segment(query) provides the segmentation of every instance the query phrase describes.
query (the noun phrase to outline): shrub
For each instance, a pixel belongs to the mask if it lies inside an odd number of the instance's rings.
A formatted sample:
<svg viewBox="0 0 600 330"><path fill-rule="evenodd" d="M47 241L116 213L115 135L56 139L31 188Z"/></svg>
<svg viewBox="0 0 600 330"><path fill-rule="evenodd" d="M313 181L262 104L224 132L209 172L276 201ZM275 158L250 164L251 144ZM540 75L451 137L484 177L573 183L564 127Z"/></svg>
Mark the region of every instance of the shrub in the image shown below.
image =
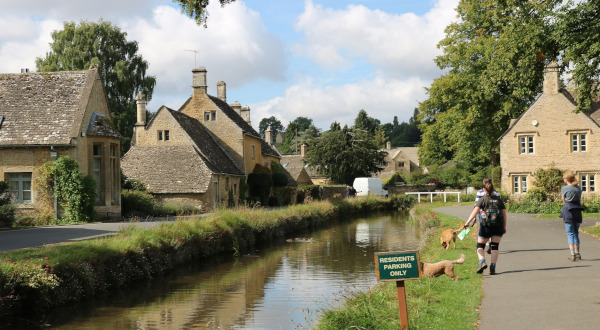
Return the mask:
<svg viewBox="0 0 600 330"><path fill-rule="evenodd" d="M559 193L561 188L564 184L562 178L563 171L552 167L548 169L539 169L534 173L535 179L535 186L542 188L545 192L549 194L554 193Z"/></svg>
<svg viewBox="0 0 600 330"><path fill-rule="evenodd" d="M396 195L392 195L391 200L393 206L398 209L406 210L412 208L412 206L416 203L416 199L413 195L399 194L394 194Z"/></svg>
<svg viewBox="0 0 600 330"><path fill-rule="evenodd" d="M137 190L122 190L121 195L121 203L122 215L125 217L142 216L153 215L155 208L155 203L154 199L152 195L146 192Z"/></svg>
<svg viewBox="0 0 600 330"><path fill-rule="evenodd" d="M72 157L59 157L54 166L54 173L56 180L56 193L58 201L65 211L64 218L68 221L89 221L95 218L94 204L96 197L96 184L94 180L91 176L83 176L79 171L79 165Z"/></svg>
<svg viewBox="0 0 600 330"><path fill-rule="evenodd" d="M545 202L548 198L546 191L543 188L537 187L528 190L525 196L525 201L527 202L538 203Z"/></svg>
<svg viewBox="0 0 600 330"><path fill-rule="evenodd" d="M270 173L260 172L253 172L248 175L248 180L247 180L249 191L249 197L254 197L258 199L261 203L266 205L268 203L268 199L272 185L272 179Z"/></svg>
<svg viewBox="0 0 600 330"><path fill-rule="evenodd" d="M11 197L8 191L9 187L8 183L4 181L0 181L0 226L4 226L11 227L15 219L15 209L11 202Z"/></svg>
<svg viewBox="0 0 600 330"><path fill-rule="evenodd" d="M134 179L127 179L123 182L122 187L124 189L129 190L146 191L146 188L142 182L138 180Z"/></svg>
<svg viewBox="0 0 600 330"><path fill-rule="evenodd" d="M319 200L321 199L320 192L320 186L316 185L308 185L298 189L303 192L305 197L311 196L312 200Z"/></svg>
<svg viewBox="0 0 600 330"><path fill-rule="evenodd" d="M500 166L495 166L497 167L492 168L492 177L491 175L492 182L495 187L500 187L501 181L502 170Z"/></svg>

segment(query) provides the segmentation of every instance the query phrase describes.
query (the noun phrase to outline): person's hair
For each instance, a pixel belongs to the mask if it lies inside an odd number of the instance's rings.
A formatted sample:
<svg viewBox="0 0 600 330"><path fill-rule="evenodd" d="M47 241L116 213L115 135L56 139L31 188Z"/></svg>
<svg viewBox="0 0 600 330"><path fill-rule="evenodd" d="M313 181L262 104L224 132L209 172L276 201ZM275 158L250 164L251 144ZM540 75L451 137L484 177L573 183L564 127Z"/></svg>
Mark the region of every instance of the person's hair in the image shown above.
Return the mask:
<svg viewBox="0 0 600 330"><path fill-rule="evenodd" d="M567 182L573 184L577 184L577 180L574 174L570 171L565 171L563 175L563 179L566 179Z"/></svg>
<svg viewBox="0 0 600 330"><path fill-rule="evenodd" d="M483 187L486 193L486 194L491 196L494 191L495 190L491 179L486 177L486 178L483 179Z"/></svg>

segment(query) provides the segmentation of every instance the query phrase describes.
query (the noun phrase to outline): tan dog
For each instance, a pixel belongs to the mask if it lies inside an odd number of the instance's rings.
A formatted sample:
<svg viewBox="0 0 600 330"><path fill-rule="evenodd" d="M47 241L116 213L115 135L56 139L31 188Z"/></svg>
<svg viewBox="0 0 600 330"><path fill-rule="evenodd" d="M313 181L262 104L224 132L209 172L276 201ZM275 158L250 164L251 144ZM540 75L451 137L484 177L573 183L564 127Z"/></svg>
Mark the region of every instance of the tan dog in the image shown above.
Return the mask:
<svg viewBox="0 0 600 330"><path fill-rule="evenodd" d="M440 242L443 248L444 247L448 251L450 247L450 243L453 242L454 244L454 250L456 247L456 243L457 233L461 231L463 226L463 222L460 222L460 224L459 229L455 230L451 229L447 229L443 231L440 238Z"/></svg>
<svg viewBox="0 0 600 330"><path fill-rule="evenodd" d="M450 277L454 280L460 279L454 274L454 264L460 264L464 263L465 259L466 259L463 253L460 258L456 260L444 260L433 264L429 263L425 263L421 262L422 274L426 277L437 277L445 274Z"/></svg>

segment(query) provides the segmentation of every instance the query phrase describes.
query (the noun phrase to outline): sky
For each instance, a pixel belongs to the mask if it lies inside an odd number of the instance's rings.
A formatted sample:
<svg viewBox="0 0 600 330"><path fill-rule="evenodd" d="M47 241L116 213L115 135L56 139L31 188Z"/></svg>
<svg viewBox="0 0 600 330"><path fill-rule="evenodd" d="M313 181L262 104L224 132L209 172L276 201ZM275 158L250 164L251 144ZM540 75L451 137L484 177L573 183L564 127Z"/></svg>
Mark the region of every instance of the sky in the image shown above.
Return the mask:
<svg viewBox="0 0 600 330"><path fill-rule="evenodd" d="M434 58L442 53L436 44L445 36L444 27L457 20L455 10L459 0L245 0L238 0L223 7L215 0L208 7L208 27L200 26L182 13L176 4L169 0L91 0L83 1L61 0L0 0L0 73L19 73L23 67L35 72L35 58L44 56L50 49L52 31L62 30L64 21L109 21L127 33L127 40L139 42L139 53L149 64L147 74L156 77L157 82L152 99L147 106L150 111L156 111L163 105L177 110L191 94L192 68L206 67L209 94L216 96L216 83L223 80L227 86L227 102L238 102L251 108L252 125L257 128L261 119L274 116L285 126L299 116L310 118L319 129L327 130L332 122L352 126L359 111L363 108L369 116L380 120L382 124L392 122L395 115L402 122L408 122L418 104L427 98L426 91L434 79L445 73L434 64Z"/></svg>

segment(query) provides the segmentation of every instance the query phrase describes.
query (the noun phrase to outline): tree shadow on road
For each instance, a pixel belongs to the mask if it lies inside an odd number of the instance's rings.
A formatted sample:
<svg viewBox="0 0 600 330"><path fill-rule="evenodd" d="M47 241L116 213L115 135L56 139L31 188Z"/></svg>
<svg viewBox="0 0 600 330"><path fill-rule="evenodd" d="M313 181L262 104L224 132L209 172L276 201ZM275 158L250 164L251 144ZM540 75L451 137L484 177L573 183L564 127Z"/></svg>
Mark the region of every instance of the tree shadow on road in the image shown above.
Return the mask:
<svg viewBox="0 0 600 330"><path fill-rule="evenodd" d="M540 268L529 269L517 270L512 270L500 272L497 272L498 275L502 275L506 274L517 273L527 272L534 271L549 271L565 269L581 268L586 267L590 267L590 265L573 265L575 266L560 267Z"/></svg>

